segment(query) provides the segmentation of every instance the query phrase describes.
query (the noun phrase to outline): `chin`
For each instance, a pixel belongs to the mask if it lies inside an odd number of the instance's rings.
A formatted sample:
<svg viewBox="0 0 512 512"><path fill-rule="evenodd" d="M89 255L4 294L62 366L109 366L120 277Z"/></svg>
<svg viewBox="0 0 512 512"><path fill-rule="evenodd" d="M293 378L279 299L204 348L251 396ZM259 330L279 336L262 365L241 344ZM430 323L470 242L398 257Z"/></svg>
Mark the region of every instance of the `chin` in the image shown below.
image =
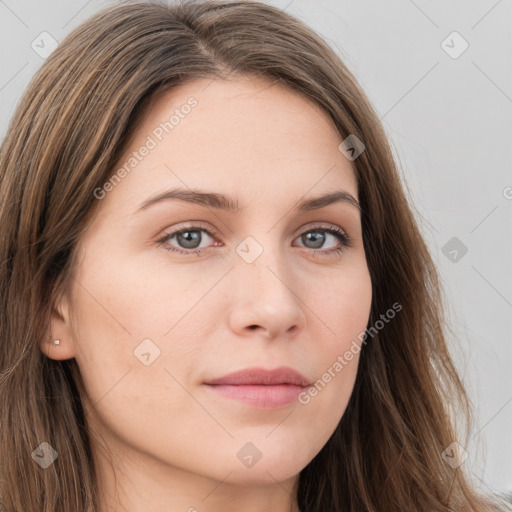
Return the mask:
<svg viewBox="0 0 512 512"><path fill-rule="evenodd" d="M240 484L259 484L263 485L268 484L273 484L277 481L281 482L296 477L300 472L310 461L312 457L299 443L290 444L286 443L271 443L261 447L261 458L258 460L248 461L247 466L244 465L244 452L238 456L226 473L231 470L230 480ZM251 450L247 447L245 452L249 453Z"/></svg>

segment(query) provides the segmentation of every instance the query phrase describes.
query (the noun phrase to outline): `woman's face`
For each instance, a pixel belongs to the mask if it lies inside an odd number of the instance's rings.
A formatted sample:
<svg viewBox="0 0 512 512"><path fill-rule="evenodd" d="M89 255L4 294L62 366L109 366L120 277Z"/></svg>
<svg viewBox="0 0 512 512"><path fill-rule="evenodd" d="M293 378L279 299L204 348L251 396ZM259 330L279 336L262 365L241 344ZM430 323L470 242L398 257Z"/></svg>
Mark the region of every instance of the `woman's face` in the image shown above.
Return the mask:
<svg viewBox="0 0 512 512"><path fill-rule="evenodd" d="M313 199L341 192L358 199L357 184L352 165L337 147L342 140L325 114L302 97L279 84L241 78L230 81L197 81L161 95L153 101L116 170L125 166L109 184L94 193L100 202L98 212L81 240L71 299L62 301L52 320L52 335L62 343L44 350L53 359L76 358L85 384L84 403L91 432L103 439L120 465L180 471L219 481L262 484L287 481L302 470L326 443L342 417L353 388L358 364L358 335L366 329L371 305L371 283L363 246L361 220L357 205L348 200L307 203ZM316 393L304 385L317 382ZM267 376L263 370L284 370ZM180 188L181 198L169 196ZM249 371L223 380L231 373ZM346 247L344 235L352 240Z"/></svg>

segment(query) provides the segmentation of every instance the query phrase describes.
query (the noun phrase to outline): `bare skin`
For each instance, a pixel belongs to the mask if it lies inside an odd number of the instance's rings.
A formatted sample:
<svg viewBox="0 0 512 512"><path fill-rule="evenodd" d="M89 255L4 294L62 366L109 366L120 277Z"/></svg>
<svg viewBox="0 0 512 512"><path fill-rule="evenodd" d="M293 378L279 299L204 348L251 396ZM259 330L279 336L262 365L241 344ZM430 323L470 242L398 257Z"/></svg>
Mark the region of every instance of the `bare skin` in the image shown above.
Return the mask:
<svg viewBox="0 0 512 512"><path fill-rule="evenodd" d="M52 317L51 334L62 341L58 347L42 343L42 350L53 359L76 358L87 390L83 399L101 481L102 512L218 512L228 510L291 512L297 510L296 492L299 474L327 442L344 413L354 385L358 363L358 354L307 402L268 407L223 395L204 383L229 373L253 367L274 369L285 365L301 373L311 384L321 377L367 326L372 295L358 208L346 201L303 212L294 209L298 202L342 190L358 200L356 177L352 165L338 149L341 139L326 114L307 100L279 84L240 77L228 80L198 81L158 96L152 103L118 167L152 138L157 142L121 180L104 193L98 212L79 244L79 260L70 297L63 297ZM233 212L176 199L166 199L140 210L145 201L167 190L178 188L224 194L239 202L243 209ZM192 96L198 102L161 141L153 131ZM352 239L350 246L326 230L334 226ZM171 233L188 227L188 237Z"/></svg>

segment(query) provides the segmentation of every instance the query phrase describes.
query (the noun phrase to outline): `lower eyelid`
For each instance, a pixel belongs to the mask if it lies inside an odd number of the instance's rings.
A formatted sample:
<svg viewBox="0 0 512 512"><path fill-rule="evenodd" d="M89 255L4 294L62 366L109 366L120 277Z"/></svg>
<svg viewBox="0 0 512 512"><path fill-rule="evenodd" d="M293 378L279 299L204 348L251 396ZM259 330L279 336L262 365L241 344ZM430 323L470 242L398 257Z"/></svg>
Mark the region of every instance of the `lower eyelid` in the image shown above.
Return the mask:
<svg viewBox="0 0 512 512"><path fill-rule="evenodd" d="M214 247L218 247L225 244L216 240L218 236L209 229L199 226L187 226L166 235L158 241L168 252L178 253L184 255L190 255L195 254L199 255L203 252L209 250ZM352 239L343 229L336 227L314 226L305 230L295 237L294 240L305 234L315 231L319 231L329 234L338 240L338 246L332 247L328 249L311 249L303 245L299 246L315 253L324 253L326 256L332 253L337 253L342 252L352 245ZM197 231L204 232L214 240L215 244L204 248L188 249L176 247L165 242L176 235L187 231Z"/></svg>

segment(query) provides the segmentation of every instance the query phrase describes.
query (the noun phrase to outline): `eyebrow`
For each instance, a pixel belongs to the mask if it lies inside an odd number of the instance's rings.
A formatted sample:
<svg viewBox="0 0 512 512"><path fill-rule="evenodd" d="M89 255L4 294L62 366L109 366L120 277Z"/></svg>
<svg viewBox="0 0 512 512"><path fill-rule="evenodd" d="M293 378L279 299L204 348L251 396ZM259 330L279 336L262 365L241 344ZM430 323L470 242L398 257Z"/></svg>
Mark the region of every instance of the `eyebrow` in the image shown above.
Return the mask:
<svg viewBox="0 0 512 512"><path fill-rule="evenodd" d="M136 213L162 201L176 199L203 206L235 213L242 211L245 207L240 204L237 200L223 194L178 188L165 191L148 199L141 204ZM361 207L359 203L352 195L345 191L335 191L331 193L306 200L295 206L294 210L301 212L316 210L337 203L348 204L354 206L361 214Z"/></svg>

